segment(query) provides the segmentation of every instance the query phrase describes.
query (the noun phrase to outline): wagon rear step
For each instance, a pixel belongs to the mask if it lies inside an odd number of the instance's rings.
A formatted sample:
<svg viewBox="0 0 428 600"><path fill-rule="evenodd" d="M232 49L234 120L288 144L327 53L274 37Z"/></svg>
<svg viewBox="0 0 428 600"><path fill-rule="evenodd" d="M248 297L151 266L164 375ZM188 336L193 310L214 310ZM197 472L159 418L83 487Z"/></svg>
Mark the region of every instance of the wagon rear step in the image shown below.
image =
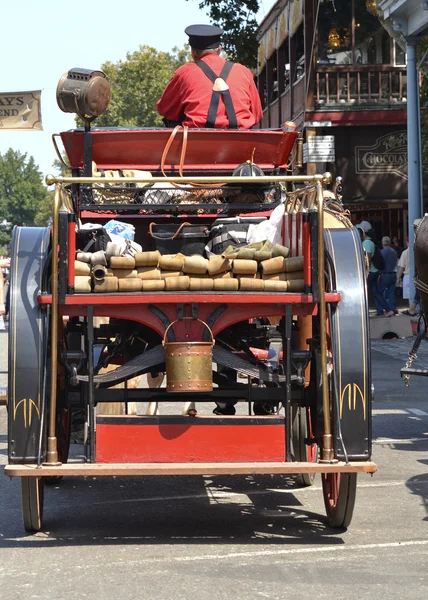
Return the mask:
<svg viewBox="0 0 428 600"><path fill-rule="evenodd" d="M161 463L119 464L96 464L73 462L59 466L50 466L42 465L39 469L35 464L23 465L5 465L5 475L12 477L79 476L99 477L104 476L130 476L215 475L252 475L281 474L290 475L304 473L356 473L360 472L373 473L377 471L377 467L375 463L368 461L363 461L348 463L338 461L330 463L290 462L214 463Z"/></svg>

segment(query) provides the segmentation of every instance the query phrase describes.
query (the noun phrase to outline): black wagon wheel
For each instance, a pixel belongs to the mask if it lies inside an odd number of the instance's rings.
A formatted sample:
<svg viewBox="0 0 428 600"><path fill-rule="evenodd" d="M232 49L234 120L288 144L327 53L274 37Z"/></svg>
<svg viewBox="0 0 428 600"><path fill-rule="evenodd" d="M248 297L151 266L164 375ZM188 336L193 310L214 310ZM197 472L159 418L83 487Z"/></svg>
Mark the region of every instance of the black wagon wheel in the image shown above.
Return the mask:
<svg viewBox="0 0 428 600"><path fill-rule="evenodd" d="M294 460L298 462L311 462L316 463L318 459L318 447L316 443L309 444L307 441L313 438L312 431L312 423L309 407L296 406L292 406L291 448ZM315 473L303 473L296 475L295 480L298 485L303 487L307 487L313 484L315 477Z"/></svg>
<svg viewBox="0 0 428 600"><path fill-rule="evenodd" d="M8 416L8 463L13 464L35 464L44 460L46 455L46 378L47 368L46 355L48 328L47 313L38 302L39 294L46 290L45 276L50 240L50 228L15 227L12 236L10 280L10 296L8 370L9 405ZM36 477L23 477L21 483L22 511L26 531L39 531L42 525L44 480Z"/></svg>
<svg viewBox="0 0 428 600"><path fill-rule="evenodd" d="M327 324L328 382L330 401L330 415L334 457L347 462L369 460L371 455L371 370L368 308L364 257L358 233L352 226L346 224L339 227L325 230L325 237L329 277L328 287L341 293L341 301L335 306L329 306L327 312ZM322 475L323 496L329 525L338 528L347 528L351 522L355 505L357 485L357 473L329 473ZM318 367L317 381L321 379Z"/></svg>
<svg viewBox="0 0 428 600"><path fill-rule="evenodd" d="M31 533L38 532L42 528L44 496L44 478L30 477L21 477L21 490L22 512L24 527L27 532Z"/></svg>
<svg viewBox="0 0 428 600"><path fill-rule="evenodd" d="M322 483L324 500L328 522L331 527L340 528L347 528L352 519L355 504L357 485L357 473L329 473L322 475Z"/></svg>

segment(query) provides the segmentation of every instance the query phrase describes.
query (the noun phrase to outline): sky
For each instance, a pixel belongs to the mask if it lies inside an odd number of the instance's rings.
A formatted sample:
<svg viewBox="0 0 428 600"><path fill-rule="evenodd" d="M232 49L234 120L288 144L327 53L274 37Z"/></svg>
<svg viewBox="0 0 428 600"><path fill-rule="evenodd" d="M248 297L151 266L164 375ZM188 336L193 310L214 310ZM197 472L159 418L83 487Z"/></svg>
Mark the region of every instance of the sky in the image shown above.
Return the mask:
<svg viewBox="0 0 428 600"><path fill-rule="evenodd" d="M55 172L53 165L56 155L52 142L52 134L74 128L74 115L60 111L56 102L56 86L61 76L71 68L76 67L99 69L103 63L110 61L114 63L126 59L127 52L134 52L142 45L149 45L160 51L170 51L174 46L183 47L187 40L184 30L189 24L210 23L205 10L199 10L199 0L104 0L86 0L82 3L63 2L56 0L22 0L16 5L12 2L5 2L1 10L1 31L2 59L0 63L0 92L16 92L42 90L41 104L43 131L0 130L0 155L10 148L33 157L43 176ZM259 22L264 18L276 1L260 0L261 9L258 15Z"/></svg>

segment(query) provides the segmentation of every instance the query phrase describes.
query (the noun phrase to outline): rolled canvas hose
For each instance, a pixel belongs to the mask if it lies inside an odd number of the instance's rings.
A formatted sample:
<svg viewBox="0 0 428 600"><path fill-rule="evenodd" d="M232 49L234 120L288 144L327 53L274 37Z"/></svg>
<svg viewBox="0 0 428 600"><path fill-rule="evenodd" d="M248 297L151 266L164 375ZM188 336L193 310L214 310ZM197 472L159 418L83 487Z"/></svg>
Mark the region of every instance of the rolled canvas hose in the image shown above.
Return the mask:
<svg viewBox="0 0 428 600"><path fill-rule="evenodd" d="M91 255L91 264L94 265L102 265L106 266L107 265L107 261L105 252L103 250L95 252Z"/></svg>
<svg viewBox="0 0 428 600"><path fill-rule="evenodd" d="M110 267L113 269L135 269L135 261L134 257L128 256L112 256L110 259Z"/></svg>
<svg viewBox="0 0 428 600"><path fill-rule="evenodd" d="M78 276L89 276L91 272L91 269L89 264L88 263L77 260L75 262L75 275Z"/></svg>
<svg viewBox="0 0 428 600"><path fill-rule="evenodd" d="M267 292L287 292L288 290L288 282L286 281L272 280L265 280L264 283L264 290Z"/></svg>
<svg viewBox="0 0 428 600"><path fill-rule="evenodd" d="M110 277L106 277L103 281L98 281L94 280L94 292L101 293L116 292L118 289L118 278L114 276Z"/></svg>
<svg viewBox="0 0 428 600"><path fill-rule="evenodd" d="M200 277L198 278L190 277L190 281L189 290L196 291L213 290L214 286L214 280L211 278L204 278Z"/></svg>
<svg viewBox="0 0 428 600"><path fill-rule="evenodd" d="M91 292L91 277L89 276L83 276L77 275L76 277L75 275L74 283L75 293L87 293Z"/></svg>
<svg viewBox="0 0 428 600"><path fill-rule="evenodd" d="M161 291L165 289L165 280L141 280L142 287L142 291L146 292L153 291Z"/></svg>
<svg viewBox="0 0 428 600"><path fill-rule="evenodd" d="M213 255L209 257L207 269L210 275L216 275L228 271L232 268L232 264L230 260L223 255Z"/></svg>
<svg viewBox="0 0 428 600"><path fill-rule="evenodd" d="M145 252L138 252L134 255L136 267L158 267L159 261L161 255L159 251L147 251Z"/></svg>
<svg viewBox="0 0 428 600"><path fill-rule="evenodd" d="M256 274L258 267L258 263L254 260L244 260L240 258L233 260L233 265L232 269L235 274L249 275Z"/></svg>
<svg viewBox="0 0 428 600"><path fill-rule="evenodd" d="M136 271L137 277L141 280L157 280L161 279L161 272L159 269L151 267L138 267Z"/></svg>
<svg viewBox="0 0 428 600"><path fill-rule="evenodd" d="M239 287L239 283L238 279L234 278L226 278L224 279L214 279L214 290L217 291L237 291Z"/></svg>
<svg viewBox="0 0 428 600"><path fill-rule="evenodd" d="M264 284L265 282L261 279L257 279L251 278L241 277L239 283L240 290L247 291L263 291L264 289Z"/></svg>
<svg viewBox="0 0 428 600"><path fill-rule="evenodd" d="M303 271L304 265L304 259L303 255L298 257L293 257L285 259L285 271L288 272L299 271Z"/></svg>
<svg viewBox="0 0 428 600"><path fill-rule="evenodd" d="M118 279L118 287L119 291L132 292L130 291L136 292L141 291L142 287L142 283L141 279L137 278L127 278L123 279Z"/></svg>
<svg viewBox="0 0 428 600"><path fill-rule="evenodd" d="M138 276L137 271L136 269L115 269L112 271L114 276L118 277L118 279L135 278Z"/></svg>
<svg viewBox="0 0 428 600"><path fill-rule="evenodd" d="M184 273L191 274L204 274L207 272L208 264L208 260L201 256L195 256L190 256L185 258L182 269Z"/></svg>

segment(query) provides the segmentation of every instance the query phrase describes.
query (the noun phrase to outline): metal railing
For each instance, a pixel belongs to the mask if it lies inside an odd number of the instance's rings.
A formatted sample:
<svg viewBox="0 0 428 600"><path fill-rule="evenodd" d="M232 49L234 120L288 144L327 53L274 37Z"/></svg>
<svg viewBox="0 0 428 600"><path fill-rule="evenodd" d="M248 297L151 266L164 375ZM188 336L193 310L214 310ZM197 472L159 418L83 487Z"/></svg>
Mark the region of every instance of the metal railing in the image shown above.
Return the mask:
<svg viewBox="0 0 428 600"><path fill-rule="evenodd" d="M324 107L341 106L376 106L381 105L395 106L405 104L407 99L407 90L406 67L399 67L387 65L317 65L315 77L315 107L319 109Z"/></svg>

